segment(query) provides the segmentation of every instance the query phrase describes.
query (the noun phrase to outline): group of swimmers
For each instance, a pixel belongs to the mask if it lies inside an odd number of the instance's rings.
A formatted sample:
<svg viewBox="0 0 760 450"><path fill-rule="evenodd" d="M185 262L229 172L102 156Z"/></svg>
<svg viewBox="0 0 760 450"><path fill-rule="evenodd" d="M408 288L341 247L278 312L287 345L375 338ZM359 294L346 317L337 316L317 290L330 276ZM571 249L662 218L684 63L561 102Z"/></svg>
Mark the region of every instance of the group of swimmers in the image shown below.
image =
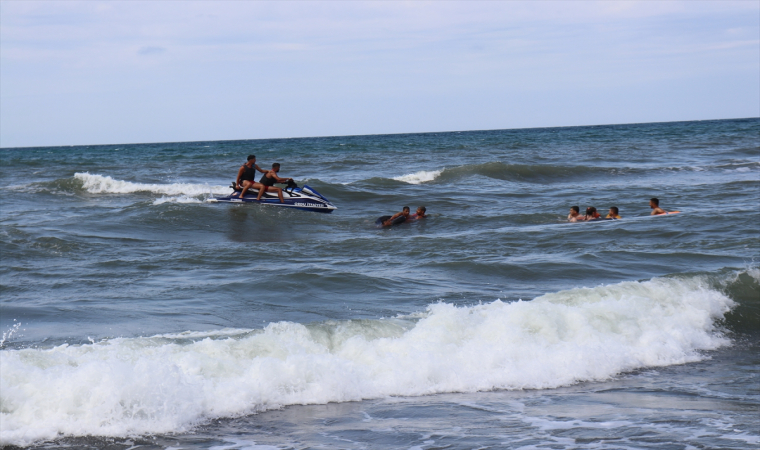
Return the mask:
<svg viewBox="0 0 760 450"><path fill-rule="evenodd" d="M588 207L586 210L585 215L581 215L580 210L578 206L571 206L568 218L568 222L580 222L600 220L608 220L621 219L619 212L619 208L615 206L610 207L608 214L603 219L597 211L595 207ZM652 210L651 215L658 215L669 214L668 212L659 207L659 198L650 198L649 205Z"/></svg>
<svg viewBox="0 0 760 450"><path fill-rule="evenodd" d="M406 222L426 218L426 206L420 206L418 207L415 214L410 214L410 210L409 206L403 206L402 211L391 216L382 216L376 220L376 224L380 225L384 227L395 225Z"/></svg>
<svg viewBox="0 0 760 450"><path fill-rule="evenodd" d="M241 191L239 198L243 198L248 189L258 189L257 201L269 190L277 193L281 203L284 203L282 189L273 185L276 183L286 183L293 182L293 178L280 178L277 174L280 169L280 163L274 163L271 170L262 170L256 163L256 155L248 155L246 163L241 166L238 172L236 181L235 183ZM255 180L256 171L264 173L258 183Z"/></svg>

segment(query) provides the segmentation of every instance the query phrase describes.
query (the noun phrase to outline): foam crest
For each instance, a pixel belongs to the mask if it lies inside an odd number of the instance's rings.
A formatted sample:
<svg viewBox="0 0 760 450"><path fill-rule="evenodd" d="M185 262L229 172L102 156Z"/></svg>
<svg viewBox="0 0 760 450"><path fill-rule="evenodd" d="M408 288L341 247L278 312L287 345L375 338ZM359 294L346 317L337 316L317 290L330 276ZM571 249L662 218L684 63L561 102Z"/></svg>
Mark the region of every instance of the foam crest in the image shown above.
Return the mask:
<svg viewBox="0 0 760 450"><path fill-rule="evenodd" d="M184 196L185 200L189 197L198 197L210 194L222 194L229 193L230 189L224 186L211 186L204 184L181 183L165 184L151 184L137 183L121 180L116 180L109 176L85 173L75 173L74 178L82 183L82 188L91 193L98 194L126 194L143 192L159 194L171 196ZM170 200L187 203L189 201L183 201L176 199Z"/></svg>
<svg viewBox="0 0 760 450"><path fill-rule="evenodd" d="M399 181L405 182L411 184L420 184L425 182L429 182L434 180L443 172L443 168L442 170L430 171L422 171L393 178L394 180Z"/></svg>
<svg viewBox="0 0 760 450"><path fill-rule="evenodd" d="M203 201L197 198L191 197L184 195L177 197L168 197L164 196L153 201L153 205L158 205L166 203L203 203Z"/></svg>
<svg viewBox="0 0 760 450"><path fill-rule="evenodd" d="M526 301L506 303L499 300L466 308L444 303L430 305L424 313L384 320L333 321L308 325L288 322L273 323L260 330L222 330L218 332L168 334L144 338L117 338L85 345L63 345L48 349L0 350L0 445L23 445L64 435L94 435L123 436L184 431L211 418L234 417L288 405L351 401L395 395L406 396L499 389L537 389L552 388L587 380L603 380L632 369L685 363L703 358L699 352L730 344L715 325L733 305L732 300L699 277L684 279L661 279L563 291Z"/></svg>

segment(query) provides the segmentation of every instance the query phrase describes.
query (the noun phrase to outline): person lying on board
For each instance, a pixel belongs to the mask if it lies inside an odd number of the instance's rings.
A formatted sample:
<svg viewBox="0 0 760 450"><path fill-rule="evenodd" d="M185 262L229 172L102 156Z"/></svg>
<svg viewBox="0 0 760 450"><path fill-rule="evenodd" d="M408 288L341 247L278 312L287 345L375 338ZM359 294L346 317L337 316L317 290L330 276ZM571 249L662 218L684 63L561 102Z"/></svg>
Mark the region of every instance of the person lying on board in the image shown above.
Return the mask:
<svg viewBox="0 0 760 450"><path fill-rule="evenodd" d="M426 214L426 207L424 206L419 206L417 209L415 214L412 214L407 217L406 221L413 220L417 220L422 219L427 217Z"/></svg>
<svg viewBox="0 0 760 450"><path fill-rule="evenodd" d="M280 203L284 203L284 200L281 188L273 186L276 183L288 183L289 181L293 181L292 178L280 178L277 174L280 169L280 163L274 163L271 170L267 171L260 180L261 189L260 187L256 201L259 201L265 192L269 190L276 192L278 195Z"/></svg>
<svg viewBox="0 0 760 450"><path fill-rule="evenodd" d="M579 206L572 206L570 209L569 213L567 218L569 222L576 222L584 220L584 219L580 214L579 210L580 212Z"/></svg>
<svg viewBox="0 0 760 450"><path fill-rule="evenodd" d="M261 189L261 185L255 181L256 170L262 173L266 173L267 172L256 165L256 155L249 155L247 158L247 162L241 166L237 174L236 185L242 190L239 197L242 199L247 190L251 188Z"/></svg>
<svg viewBox="0 0 760 450"><path fill-rule="evenodd" d="M583 219L581 220L588 221L601 219L601 216L597 211L595 207L587 207L585 215Z"/></svg>
<svg viewBox="0 0 760 450"><path fill-rule="evenodd" d="M618 207L613 206L609 208L609 212L605 218L608 219L621 219L621 216L619 215L619 211Z"/></svg>
<svg viewBox="0 0 760 450"><path fill-rule="evenodd" d="M383 225L381 226L385 227L398 224L405 222L408 218L410 214L410 209L408 206L404 206L401 212L395 214L391 216L382 216L376 220L376 224Z"/></svg>
<svg viewBox="0 0 760 450"><path fill-rule="evenodd" d="M649 215L657 215L668 214L668 212L659 207L659 199L657 198L651 198L649 204L649 205L652 210L651 214Z"/></svg>

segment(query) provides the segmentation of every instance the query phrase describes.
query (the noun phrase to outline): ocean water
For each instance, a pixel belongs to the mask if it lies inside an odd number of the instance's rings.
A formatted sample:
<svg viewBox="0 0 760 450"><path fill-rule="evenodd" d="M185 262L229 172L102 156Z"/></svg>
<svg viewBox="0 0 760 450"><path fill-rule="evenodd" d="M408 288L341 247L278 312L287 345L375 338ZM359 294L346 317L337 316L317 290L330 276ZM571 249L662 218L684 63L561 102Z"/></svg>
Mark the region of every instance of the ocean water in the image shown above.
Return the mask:
<svg viewBox="0 0 760 450"><path fill-rule="evenodd" d="M37 448L184 449L472 449L758 449L760 437L760 118L676 123L322 138L2 149L0 171L0 446ZM239 167L252 152L261 167L280 161L283 175L314 188L339 207L332 215L288 210L270 206L217 204L205 200L227 193ZM571 205L620 208L622 220L570 225L565 218ZM380 229L374 219L400 211L404 205L428 207L428 219ZM678 215L649 217L650 196Z"/></svg>

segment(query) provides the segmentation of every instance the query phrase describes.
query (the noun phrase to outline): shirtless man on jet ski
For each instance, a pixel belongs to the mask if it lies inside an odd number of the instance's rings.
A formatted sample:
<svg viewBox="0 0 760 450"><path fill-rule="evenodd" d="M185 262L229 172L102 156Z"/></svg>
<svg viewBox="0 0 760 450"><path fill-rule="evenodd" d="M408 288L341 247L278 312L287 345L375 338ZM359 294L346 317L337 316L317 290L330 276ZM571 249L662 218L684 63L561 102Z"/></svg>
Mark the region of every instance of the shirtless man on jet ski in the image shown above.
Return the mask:
<svg viewBox="0 0 760 450"><path fill-rule="evenodd" d="M261 190L262 185L256 182L255 181L256 170L262 173L268 172L256 165L256 159L255 155L249 155L247 158L247 162L240 167L237 176L236 183L242 190L239 197L242 199L244 195L249 188L253 188Z"/></svg>
<svg viewBox="0 0 760 450"><path fill-rule="evenodd" d="M282 178L278 177L277 173L280 169L280 163L274 163L271 170L265 172L265 174L260 180L261 189L260 187L256 201L259 201L264 193L268 190L270 190L277 192L280 202L284 204L284 200L281 188L273 186L276 183L287 183L293 181L293 178Z"/></svg>

